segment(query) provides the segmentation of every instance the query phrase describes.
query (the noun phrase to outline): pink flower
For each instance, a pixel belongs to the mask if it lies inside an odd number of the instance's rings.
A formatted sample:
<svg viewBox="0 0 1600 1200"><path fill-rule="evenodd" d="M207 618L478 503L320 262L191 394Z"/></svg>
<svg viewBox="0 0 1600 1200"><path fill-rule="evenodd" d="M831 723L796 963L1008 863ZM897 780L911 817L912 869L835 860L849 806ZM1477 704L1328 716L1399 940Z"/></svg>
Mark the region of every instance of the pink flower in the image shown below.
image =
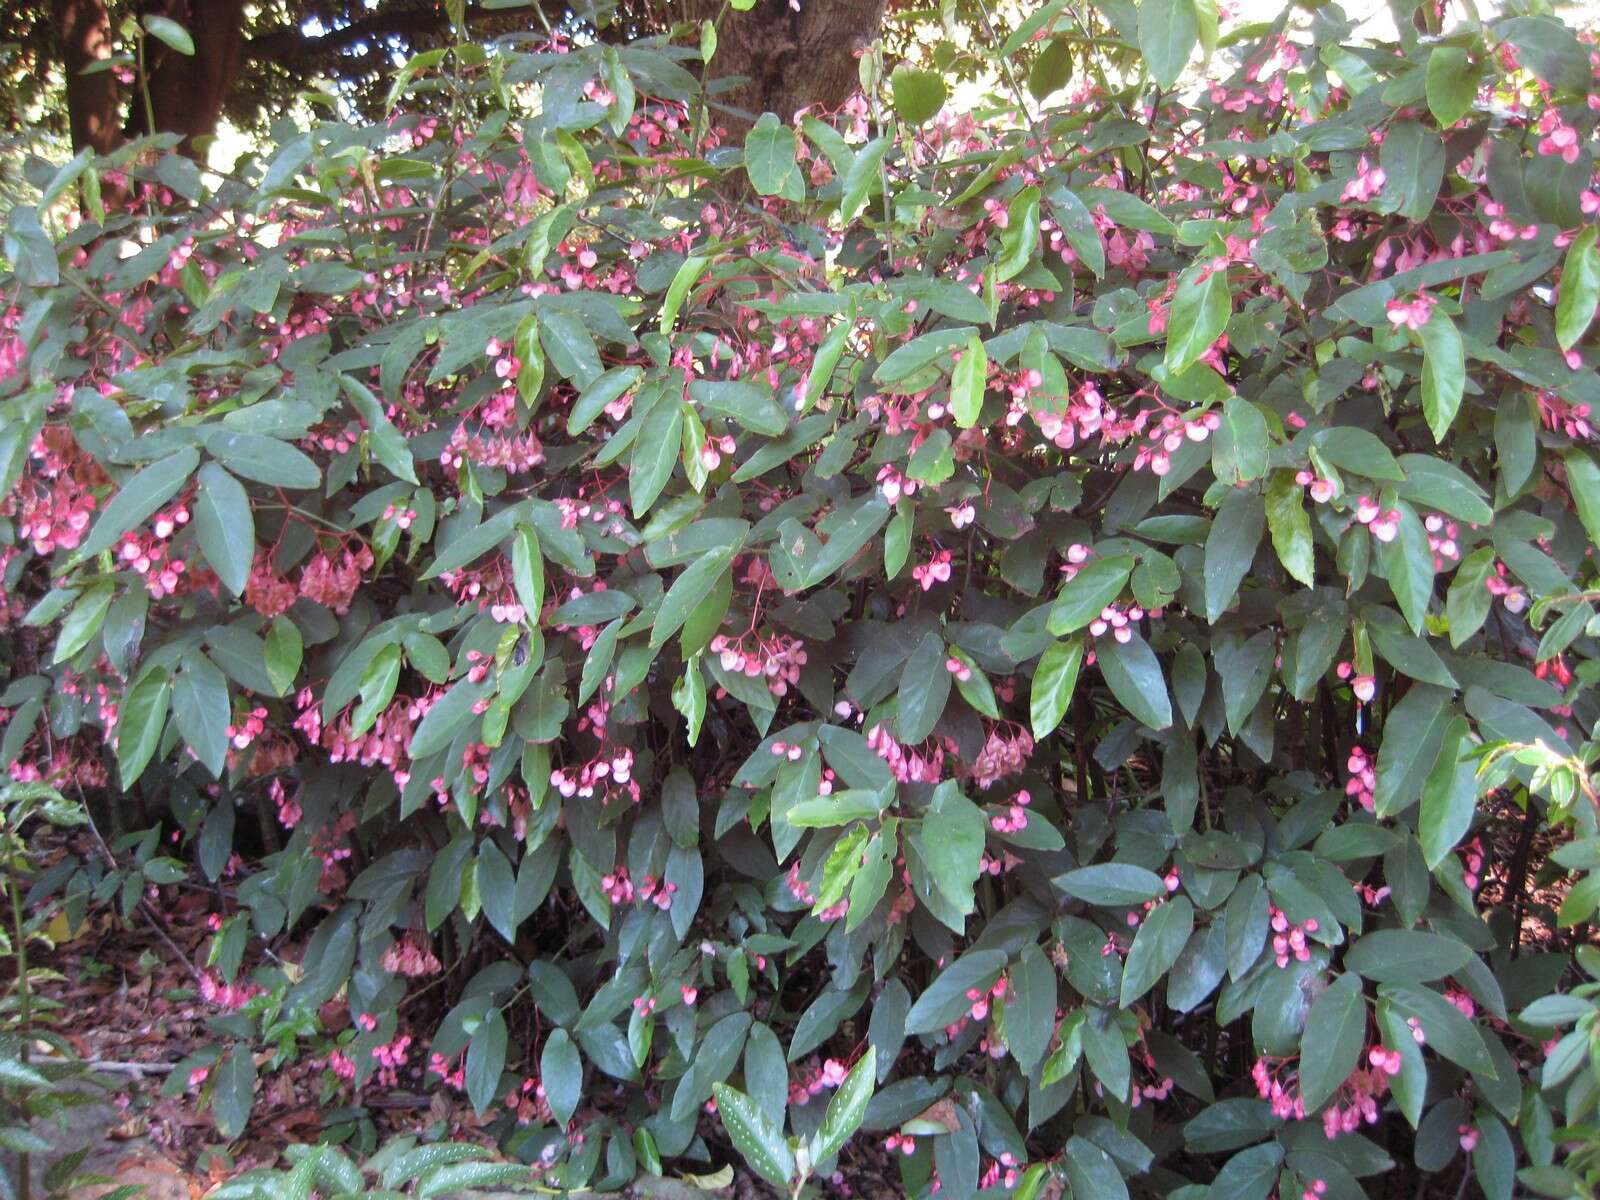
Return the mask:
<svg viewBox="0 0 1600 1200"><path fill-rule="evenodd" d="M1386 303L1386 317L1391 324L1417 330L1427 323L1431 316L1436 301L1425 293L1420 293L1411 301L1392 300Z"/></svg>

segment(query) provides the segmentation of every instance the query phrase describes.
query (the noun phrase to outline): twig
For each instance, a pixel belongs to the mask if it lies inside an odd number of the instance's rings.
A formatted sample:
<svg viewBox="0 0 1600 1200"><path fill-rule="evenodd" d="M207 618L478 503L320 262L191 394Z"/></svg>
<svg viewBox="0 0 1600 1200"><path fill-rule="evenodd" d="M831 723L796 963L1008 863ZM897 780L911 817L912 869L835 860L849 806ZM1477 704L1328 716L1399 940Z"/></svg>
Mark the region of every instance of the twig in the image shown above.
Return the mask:
<svg viewBox="0 0 1600 1200"><path fill-rule="evenodd" d="M178 1065L173 1063L145 1063L125 1061L97 1060L77 1060L54 1056L36 1056L33 1061L38 1064L61 1066L78 1066L100 1072L137 1075L170 1073Z"/></svg>
<svg viewBox="0 0 1600 1200"><path fill-rule="evenodd" d="M141 899L136 907L149 926L166 945L173 955L187 970L197 985L203 983L203 977L190 959L167 933L147 901ZM117 863L95 822L80 783L77 788L86 824L105 863L112 870L117 870Z"/></svg>

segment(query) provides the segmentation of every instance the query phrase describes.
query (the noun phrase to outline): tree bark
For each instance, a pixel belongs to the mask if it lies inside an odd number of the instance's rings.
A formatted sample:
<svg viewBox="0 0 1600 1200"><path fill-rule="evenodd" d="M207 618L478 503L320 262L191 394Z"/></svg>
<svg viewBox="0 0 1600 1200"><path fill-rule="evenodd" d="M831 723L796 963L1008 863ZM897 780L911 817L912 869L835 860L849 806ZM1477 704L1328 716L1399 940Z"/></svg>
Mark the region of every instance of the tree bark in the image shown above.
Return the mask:
<svg viewBox="0 0 1600 1200"><path fill-rule="evenodd" d="M858 56L876 40L882 21L886 0L759 0L749 12L729 11L718 25L718 48L709 68L710 79L744 76L746 81L715 95L715 100L749 115L719 120L732 129L743 129L764 112L773 112L787 122L801 109L837 107L859 86ZM680 11L691 20L714 19L723 8L721 0L686 0Z"/></svg>
<svg viewBox="0 0 1600 1200"><path fill-rule="evenodd" d="M181 152L196 158L195 139L215 134L225 102L242 66L244 47L244 0L165 0L150 7L186 27L197 50L191 58L150 39L146 48L151 101L158 131L182 134ZM130 126L141 133L144 120L142 105L131 105Z"/></svg>
<svg viewBox="0 0 1600 1200"><path fill-rule="evenodd" d="M109 69L85 75L85 69L112 56L113 50L111 23L106 0L54 0L53 18L65 75L70 131L74 150L89 148L106 155L121 145L119 84L115 76Z"/></svg>

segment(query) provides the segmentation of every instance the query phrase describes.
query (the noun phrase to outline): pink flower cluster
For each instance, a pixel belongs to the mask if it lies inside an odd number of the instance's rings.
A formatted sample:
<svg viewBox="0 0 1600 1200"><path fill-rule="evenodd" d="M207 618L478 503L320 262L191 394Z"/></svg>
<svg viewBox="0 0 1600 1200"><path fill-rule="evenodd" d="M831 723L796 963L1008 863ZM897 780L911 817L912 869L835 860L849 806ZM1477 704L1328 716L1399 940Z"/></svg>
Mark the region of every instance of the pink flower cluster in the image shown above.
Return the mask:
<svg viewBox="0 0 1600 1200"><path fill-rule="evenodd" d="M1421 329L1430 319L1437 301L1425 293L1419 292L1415 297L1408 301L1396 299L1386 302L1386 317L1390 324L1416 331Z"/></svg>
<svg viewBox="0 0 1600 1200"><path fill-rule="evenodd" d="M337 559L325 552L320 552L306 564L302 571L299 587L302 596L329 609L339 616L347 613L365 571L371 569L375 560L369 547L361 545L354 549L345 548Z"/></svg>
<svg viewBox="0 0 1600 1200"><path fill-rule="evenodd" d="M1001 1153L1000 1157L990 1163L980 1178L979 1190L997 1187L1003 1187L1007 1189L1015 1188L1020 1180L1020 1166L1014 1155L1007 1151Z"/></svg>
<svg viewBox="0 0 1600 1200"><path fill-rule="evenodd" d="M924 592L931 590L936 583L949 582L952 575L952 553L948 550L939 550L927 563L914 566L912 576Z"/></svg>
<svg viewBox="0 0 1600 1200"><path fill-rule="evenodd" d="M1494 596L1500 597L1507 610L1514 614L1522 612L1527 606L1527 596L1525 590L1508 580L1508 570L1505 563L1496 561L1495 572L1489 575L1485 582L1486 589Z"/></svg>
<svg viewBox="0 0 1600 1200"><path fill-rule="evenodd" d="M1462 848L1464 868L1462 876L1463 885L1470 891L1475 891L1481 882L1484 864L1483 844L1480 837L1475 837Z"/></svg>
<svg viewBox="0 0 1600 1200"><path fill-rule="evenodd" d="M1502 241L1530 241L1538 236L1538 227L1536 223L1525 226L1521 226L1505 218L1503 206L1493 201L1486 201L1483 206L1484 215L1490 218L1488 227L1490 235Z"/></svg>
<svg viewBox="0 0 1600 1200"><path fill-rule="evenodd" d="M808 659L804 641L782 633L767 639L753 632L736 637L718 635L711 640L710 647L724 670L741 673L752 679L763 678L770 693L781 698L787 694L791 686L798 684L801 671Z"/></svg>
<svg viewBox="0 0 1600 1200"><path fill-rule="evenodd" d="M983 747L972 765L971 773L980 788L986 790L1000 779L1024 770L1033 752L1034 742L1028 731L1018 728L1011 733L1004 726L996 726L989 734Z"/></svg>
<svg viewBox="0 0 1600 1200"><path fill-rule="evenodd" d="M1355 797L1364 809L1370 812L1374 811L1375 769L1374 762L1363 747L1358 744L1353 746L1347 759L1346 768L1349 774L1346 786L1346 795Z"/></svg>
<svg viewBox="0 0 1600 1200"><path fill-rule="evenodd" d="M170 539L190 521L190 513L187 502L180 502L156 514L151 523L149 532L130 531L123 535L116 552L117 558L144 578L147 589L154 598L174 595L178 590L189 564L171 555Z"/></svg>
<svg viewBox="0 0 1600 1200"><path fill-rule="evenodd" d="M1018 832L1028 826L1028 817L1026 807L1032 798L1026 789L1017 791L1012 803L1003 811L990 816L990 825L995 832L1004 834Z"/></svg>
<svg viewBox="0 0 1600 1200"><path fill-rule="evenodd" d="M1133 470L1141 470L1147 467L1158 477L1167 475L1171 468L1171 456L1181 448L1185 441L1198 443L1206 441L1221 425L1221 415L1213 410L1187 419L1173 412L1164 413L1158 423L1147 435L1147 443L1139 446L1133 465Z"/></svg>
<svg viewBox="0 0 1600 1200"><path fill-rule="evenodd" d="M1272 948L1276 965L1280 968L1286 968L1291 958L1299 962L1307 962L1311 956L1306 934L1318 932L1319 924L1315 918L1309 918L1299 925L1289 922L1285 913L1275 906L1271 906L1269 923L1273 932Z"/></svg>
<svg viewBox="0 0 1600 1200"><path fill-rule="evenodd" d="M905 476L891 464L885 464L877 473L875 478L880 490L887 501L891 504L896 504L901 497L914 495L919 486L917 481Z"/></svg>
<svg viewBox="0 0 1600 1200"><path fill-rule="evenodd" d="M1355 177L1347 182L1341 193L1341 203L1369 203L1386 184L1386 173L1382 167L1372 163L1363 155L1359 160Z"/></svg>
<svg viewBox="0 0 1600 1200"><path fill-rule="evenodd" d="M1380 542L1385 543L1392 542L1398 534L1401 515L1399 509L1391 509L1385 512L1377 502L1365 495L1357 496L1355 514L1358 522L1367 526L1372 535Z"/></svg>
<svg viewBox="0 0 1600 1200"><path fill-rule="evenodd" d="M805 1072L800 1079L790 1081L788 1092L790 1104L805 1105L814 1096L823 1091L837 1088L846 1079L849 1069L846 1064L834 1058L828 1058L818 1067Z"/></svg>
<svg viewBox="0 0 1600 1200"><path fill-rule="evenodd" d="M870 748L887 763L895 778L901 782L916 782L937 783L944 777L944 751L938 745L925 752L907 751L882 724L873 726L867 733L866 739Z"/></svg>
<svg viewBox="0 0 1600 1200"><path fill-rule="evenodd" d="M570 767L553 769L549 778L550 784L566 799L575 795L585 798L592 797L609 783L627 789L636 803L640 798L640 791L632 776L634 757L631 748L622 747L608 753L603 749L595 759L577 768Z"/></svg>
<svg viewBox="0 0 1600 1200"><path fill-rule="evenodd" d="M1540 156L1558 156L1567 164L1576 163L1581 153L1580 136L1577 129L1563 121L1559 109L1551 107L1544 112L1538 126L1541 136L1537 149Z"/></svg>
<svg viewBox="0 0 1600 1200"><path fill-rule="evenodd" d="M1102 636L1109 631L1118 643L1126 644L1131 641L1137 623L1145 617L1146 611L1136 603L1130 603L1123 609L1114 604L1106 606L1088 626L1089 633L1096 637ZM1154 618L1159 618L1163 610L1155 609L1148 614Z"/></svg>
<svg viewBox="0 0 1600 1200"><path fill-rule="evenodd" d="M1357 1068L1342 1085L1321 1115L1326 1138L1335 1139L1342 1133L1352 1133L1363 1123L1376 1124L1380 1115L1378 1101L1389 1091L1389 1080L1401 1070L1400 1054L1396 1052L1384 1052L1383 1066L1370 1069Z"/></svg>
<svg viewBox="0 0 1600 1200"><path fill-rule="evenodd" d="M244 750L264 731L267 711L264 707L257 706L251 710L239 725L229 724L226 730L227 737L234 750Z"/></svg>
<svg viewBox="0 0 1600 1200"><path fill-rule="evenodd" d="M1340 661L1335 669L1338 678L1351 684L1352 691L1358 703L1370 703L1376 695L1376 680L1372 674L1356 674L1355 665L1348 661Z"/></svg>
<svg viewBox="0 0 1600 1200"><path fill-rule="evenodd" d="M386 950L381 959L381 966L385 971L411 978L424 977L438 973L441 969L441 963L432 951L426 939L414 934L408 934L395 942Z"/></svg>
<svg viewBox="0 0 1600 1200"><path fill-rule="evenodd" d="M210 971L201 971L199 978L199 991L203 1000L224 1009L236 1010L264 991L259 985L246 981L227 983Z"/></svg>

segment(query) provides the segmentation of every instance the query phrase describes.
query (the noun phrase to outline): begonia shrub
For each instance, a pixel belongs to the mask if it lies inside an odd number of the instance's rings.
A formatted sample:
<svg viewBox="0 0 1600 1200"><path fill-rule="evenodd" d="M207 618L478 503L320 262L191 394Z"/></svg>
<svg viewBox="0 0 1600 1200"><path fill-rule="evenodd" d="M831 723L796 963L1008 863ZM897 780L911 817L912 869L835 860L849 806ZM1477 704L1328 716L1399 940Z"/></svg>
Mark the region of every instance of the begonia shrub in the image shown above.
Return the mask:
<svg viewBox="0 0 1600 1200"><path fill-rule="evenodd" d="M893 1171L904 1194L1117 1197L1591 1196L1597 1179L1595 679L1600 466L1596 461L1596 48L1552 16L1424 7L1379 43L1330 3L1243 25L1203 0L1049 2L906 65L862 54L862 92L841 111L730 122L716 104L715 24L620 46L527 35L427 52L400 72L387 123L281 119L261 151L218 175L146 138L108 159L30 165L39 200L8 215L0 355L5 762L11 776L87 795L107 846L63 859L33 889L78 922L95 903L133 910L199 882L215 897L204 988L217 1043L176 1070L231 1138L246 1126L259 1076L299 1059L321 1062L333 1140L371 1137L371 1098L392 1087L460 1092L485 1137L552 1187L620 1188L641 1172L710 1174L729 1164L790 1196Z"/></svg>

